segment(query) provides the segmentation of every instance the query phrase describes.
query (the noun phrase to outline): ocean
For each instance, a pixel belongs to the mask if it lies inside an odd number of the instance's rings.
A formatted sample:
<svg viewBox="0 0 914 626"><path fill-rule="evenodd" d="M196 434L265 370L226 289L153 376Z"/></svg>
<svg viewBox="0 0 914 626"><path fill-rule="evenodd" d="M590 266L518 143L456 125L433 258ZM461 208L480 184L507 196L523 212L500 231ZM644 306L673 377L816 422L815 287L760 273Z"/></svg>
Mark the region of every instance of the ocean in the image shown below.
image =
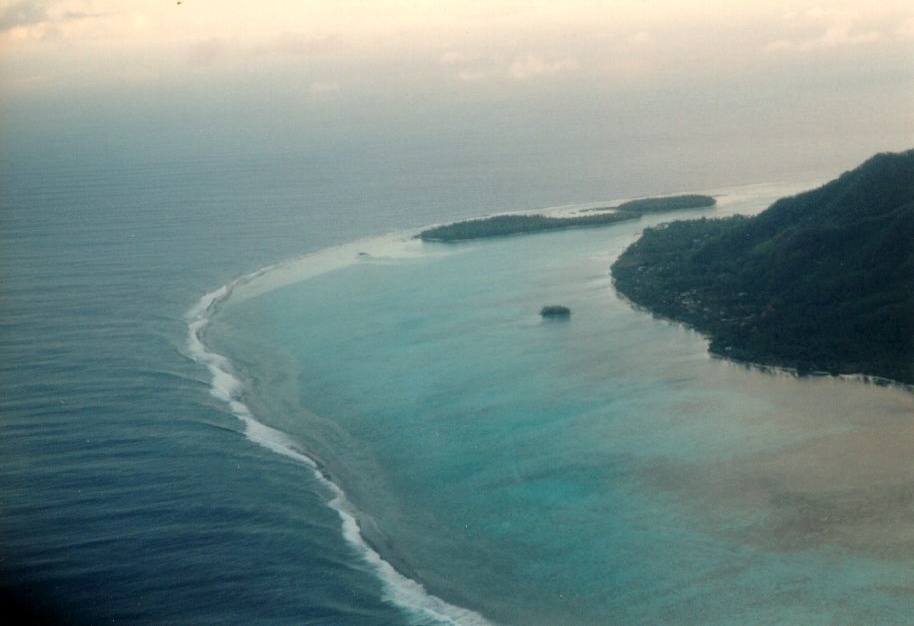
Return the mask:
<svg viewBox="0 0 914 626"><path fill-rule="evenodd" d="M611 260L656 218L607 228L448 246L421 244L411 238L424 225L507 210L569 210L652 193L708 191L719 195L720 209L691 216L761 211L772 199L813 185L804 174L785 181L762 167L754 180L738 180L726 169L689 187L690 167L662 173L648 149L599 177L604 161L567 152L554 172L537 155L512 161L472 151L442 155L432 145L383 158L359 145L325 144L284 150L144 151L142 146L101 151L31 151L6 145L0 176L0 378L2 583L24 603L72 623L445 624L906 622L912 609L908 482L911 477L904 453L914 401L908 392L849 380L803 379L757 371L707 357L701 336L632 308L615 295L608 272ZM538 307L555 301L573 308L569 322L543 322Z"/></svg>

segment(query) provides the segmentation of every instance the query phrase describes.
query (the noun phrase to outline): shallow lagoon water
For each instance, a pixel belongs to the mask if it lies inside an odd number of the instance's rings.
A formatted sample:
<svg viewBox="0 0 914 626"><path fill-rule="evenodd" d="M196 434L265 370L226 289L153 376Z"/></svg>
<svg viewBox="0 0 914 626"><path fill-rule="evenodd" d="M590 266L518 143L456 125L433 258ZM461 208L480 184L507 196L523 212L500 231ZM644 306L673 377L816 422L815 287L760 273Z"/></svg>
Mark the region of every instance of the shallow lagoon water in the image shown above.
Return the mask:
<svg viewBox="0 0 914 626"><path fill-rule="evenodd" d="M613 258L647 225L673 217L655 216L637 223L449 246L421 244L405 233L344 246L268 272L238 285L220 305L203 336L211 349L230 358L231 368L245 386L239 396L258 421L283 434L345 492L366 541L404 576L422 583L431 594L499 623L763 623L906 622L914 605L914 531L908 451L914 440L914 396L903 390L833 379L801 379L766 373L708 357L701 336L635 309L615 295L608 271ZM691 212L683 217L757 211L792 190L773 186L729 191L715 211ZM569 321L541 320L538 308L549 303L563 303L574 311Z"/></svg>

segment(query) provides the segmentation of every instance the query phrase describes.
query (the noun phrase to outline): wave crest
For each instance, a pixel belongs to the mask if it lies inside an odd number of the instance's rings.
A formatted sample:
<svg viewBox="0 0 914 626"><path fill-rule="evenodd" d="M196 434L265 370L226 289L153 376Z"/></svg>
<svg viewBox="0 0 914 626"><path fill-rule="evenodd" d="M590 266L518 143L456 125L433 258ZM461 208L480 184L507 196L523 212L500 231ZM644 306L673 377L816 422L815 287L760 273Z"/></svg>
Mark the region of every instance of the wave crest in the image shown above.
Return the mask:
<svg viewBox="0 0 914 626"><path fill-rule="evenodd" d="M325 503L340 515L342 536L382 583L382 599L405 612L411 623L416 625L489 626L494 623L474 611L451 604L428 592L421 583L400 573L367 542L358 523L358 512L341 487L323 472L316 461L300 450L288 435L257 420L243 399L244 385L236 375L229 359L209 349L202 337L215 312L239 287L248 285L271 272L279 273L279 284L274 284L266 290L292 281L285 274L297 275L299 279L342 266L340 262L346 256L351 263L365 252L352 253L353 248L370 248L363 242L356 242L288 263L271 265L239 278L201 297L186 315L188 327L187 350L193 360L207 367L211 375L210 392L212 396L226 403L232 413L244 424L244 437L256 444L308 467L330 496ZM301 263L310 264L311 270L302 271ZM263 293L258 288L253 293Z"/></svg>

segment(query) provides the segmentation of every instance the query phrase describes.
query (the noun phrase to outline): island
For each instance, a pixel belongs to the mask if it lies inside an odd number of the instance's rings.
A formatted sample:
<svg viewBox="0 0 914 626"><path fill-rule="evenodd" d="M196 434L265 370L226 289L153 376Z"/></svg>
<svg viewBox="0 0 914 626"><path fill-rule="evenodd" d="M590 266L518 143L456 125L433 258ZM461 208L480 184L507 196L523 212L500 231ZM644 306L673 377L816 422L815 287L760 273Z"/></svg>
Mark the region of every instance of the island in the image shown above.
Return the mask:
<svg viewBox="0 0 914 626"><path fill-rule="evenodd" d="M587 210L586 212L600 211L591 215L573 215L565 217L553 217L536 214L520 214L498 215L485 218L463 221L424 230L416 237L427 242L457 242L477 239L536 233L573 228L583 228L605 226L625 221L639 219L642 214L686 209L705 208L713 206L717 202L713 197L696 195L684 195L656 198L647 198L626 202L618 206Z"/></svg>
<svg viewBox="0 0 914 626"><path fill-rule="evenodd" d="M572 228L603 226L633 219L638 219L639 215L631 213L605 213L596 215L564 217L550 217L542 215L501 215L455 223L431 228L420 233L417 237L428 242L453 242L521 234L527 234Z"/></svg>
<svg viewBox="0 0 914 626"><path fill-rule="evenodd" d="M650 228L616 260L611 269L616 290L635 304L660 316L681 322L709 336L711 354L745 362L791 369L800 374L858 374L909 384L914 383L914 154L914 150L896 154L880 154L818 189L779 200L757 216L679 221Z"/></svg>
<svg viewBox="0 0 914 626"><path fill-rule="evenodd" d="M556 318L565 319L571 316L571 309L562 305L547 305L541 308L540 315L544 318Z"/></svg>
<svg viewBox="0 0 914 626"><path fill-rule="evenodd" d="M631 200L614 207L587 209L586 212L604 211L611 210L641 214L666 212L682 210L709 208L715 206L716 200L713 196L694 194L687 194L673 196L653 197Z"/></svg>

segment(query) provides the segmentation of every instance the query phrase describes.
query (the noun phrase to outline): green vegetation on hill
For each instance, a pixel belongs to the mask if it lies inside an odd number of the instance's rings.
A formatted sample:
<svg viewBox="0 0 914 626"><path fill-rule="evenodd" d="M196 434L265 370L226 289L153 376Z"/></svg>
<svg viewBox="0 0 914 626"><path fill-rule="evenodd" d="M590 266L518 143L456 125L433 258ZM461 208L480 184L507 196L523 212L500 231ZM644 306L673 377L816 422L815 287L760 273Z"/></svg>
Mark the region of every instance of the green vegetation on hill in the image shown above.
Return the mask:
<svg viewBox="0 0 914 626"><path fill-rule="evenodd" d="M599 211L613 211L591 215L564 217L549 217L541 215L502 215L454 223L425 230L417 236L424 241L452 242L520 234L529 234L562 229L603 226L634 219L639 219L642 214L685 209L709 207L715 205L715 199L709 196L684 195L661 198L649 198L630 201L613 208L599 209Z"/></svg>
<svg viewBox="0 0 914 626"><path fill-rule="evenodd" d="M818 189L778 201L758 216L673 222L646 230L641 239L624 252L611 268L617 289L632 301L663 316L685 323L710 336L712 353L744 361L790 367L804 372L862 373L914 384L914 150L899 154L881 154Z"/></svg>

